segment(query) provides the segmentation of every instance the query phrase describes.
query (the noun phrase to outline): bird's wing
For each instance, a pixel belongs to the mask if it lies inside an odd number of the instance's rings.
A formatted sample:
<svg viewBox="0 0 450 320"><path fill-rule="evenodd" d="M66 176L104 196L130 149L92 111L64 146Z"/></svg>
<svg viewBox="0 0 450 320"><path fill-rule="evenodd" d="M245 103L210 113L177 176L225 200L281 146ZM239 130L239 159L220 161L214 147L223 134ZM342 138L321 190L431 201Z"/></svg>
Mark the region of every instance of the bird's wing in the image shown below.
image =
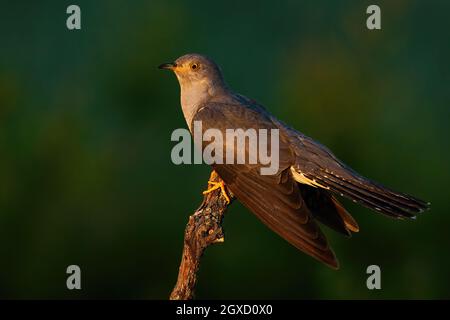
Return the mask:
<svg viewBox="0 0 450 320"><path fill-rule="evenodd" d="M322 188L350 199L367 207L376 211L395 218L413 218L416 214L428 209L429 204L412 196L402 193L394 191L380 184L370 180L360 175L340 161L333 153L324 146L295 130L288 127L278 121L277 125L283 128L283 133L291 142L291 148L295 155L295 164L291 167L295 179L299 182L318 188Z"/></svg>
<svg viewBox="0 0 450 320"><path fill-rule="evenodd" d="M260 175L260 164L214 164L213 167L239 201L251 211L271 229L297 248L334 268L338 268L338 262L324 235L313 218L300 193L298 184L293 178L290 169L292 162L292 152L286 141L279 141L280 167L276 175ZM210 103L199 109L192 121L202 121L203 131L212 128L218 129L223 133L228 129L277 129L270 119L265 113L237 104L228 104ZM268 140L270 149L270 137Z"/></svg>

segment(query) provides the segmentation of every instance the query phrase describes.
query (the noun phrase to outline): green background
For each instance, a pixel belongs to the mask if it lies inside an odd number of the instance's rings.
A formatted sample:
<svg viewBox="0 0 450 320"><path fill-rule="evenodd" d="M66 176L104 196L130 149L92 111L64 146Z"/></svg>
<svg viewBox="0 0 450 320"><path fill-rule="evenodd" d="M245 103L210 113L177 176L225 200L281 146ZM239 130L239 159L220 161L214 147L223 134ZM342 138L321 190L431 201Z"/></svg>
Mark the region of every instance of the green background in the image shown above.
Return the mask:
<svg viewBox="0 0 450 320"><path fill-rule="evenodd" d="M172 130L186 126L179 104L179 88L174 76L155 67L191 51L207 54L220 64L228 82L233 89L260 102L279 118L330 147L338 157L363 174L382 183L432 202L432 210L413 221L395 221L344 201L362 229L349 240L324 228L340 261L342 269L334 271L301 253L270 231L236 201L225 218L226 242L208 249L202 261L197 292L197 298L337 298L450 298L449 131L450 72L449 1L377 1L382 11L382 31L369 31L366 27L368 1L4 1L0 5L0 298L113 298L166 299L175 283L181 253L183 232L188 216L199 206L210 170L206 165L175 166L170 160ZM66 30L66 7L75 2L82 9L82 31ZM82 291L66 290L66 267L74 263L82 268ZM366 268L375 263L382 269L382 290L369 291L366 287Z"/></svg>

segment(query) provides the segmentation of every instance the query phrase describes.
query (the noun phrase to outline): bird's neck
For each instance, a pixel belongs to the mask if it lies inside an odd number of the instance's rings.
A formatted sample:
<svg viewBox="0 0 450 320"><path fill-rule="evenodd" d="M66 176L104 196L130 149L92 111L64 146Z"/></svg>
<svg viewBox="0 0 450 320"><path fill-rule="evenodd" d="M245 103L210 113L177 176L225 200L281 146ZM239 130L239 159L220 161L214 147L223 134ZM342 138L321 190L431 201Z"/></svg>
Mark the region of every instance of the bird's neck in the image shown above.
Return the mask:
<svg viewBox="0 0 450 320"><path fill-rule="evenodd" d="M180 94L182 110L186 121L190 128L193 117L198 110L201 105L207 102L210 97L207 90L193 90L185 86L181 86L181 96Z"/></svg>
<svg viewBox="0 0 450 320"><path fill-rule="evenodd" d="M181 101L182 110L186 121L191 130L191 126L192 120L199 109L203 105L218 96L226 93L226 86L221 86L213 85L206 83L180 83L181 93L180 97Z"/></svg>

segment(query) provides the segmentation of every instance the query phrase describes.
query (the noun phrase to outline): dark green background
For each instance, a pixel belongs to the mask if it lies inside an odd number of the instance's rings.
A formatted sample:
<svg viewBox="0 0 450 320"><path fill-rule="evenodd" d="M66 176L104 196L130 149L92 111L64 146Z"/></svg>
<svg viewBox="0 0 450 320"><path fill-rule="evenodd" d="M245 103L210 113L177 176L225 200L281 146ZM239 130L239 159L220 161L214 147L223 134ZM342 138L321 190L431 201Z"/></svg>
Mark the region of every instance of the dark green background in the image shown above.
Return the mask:
<svg viewBox="0 0 450 320"><path fill-rule="evenodd" d="M382 10L382 31L369 31L366 27L366 7L374 1L8 1L2 0L0 6L0 298L167 298L176 280L185 223L201 200L209 173L207 165L174 166L170 158L172 130L186 126L179 104L179 89L174 76L155 67L188 52L204 53L214 58L221 66L230 85L238 91L259 101L278 117L330 147L344 161L368 177L432 202L432 210L414 221L395 221L345 202L360 225L361 232L348 240L325 228L342 266L335 272L303 254L271 232L238 202L232 205L225 219L226 242L208 249L201 264L197 298L450 298L450 254L449 148L450 90L449 1L376 1ZM67 5L77 3L82 9L82 31L68 31L65 24ZM382 267L382 291L369 291L366 287L366 267L372 263ZM77 263L82 269L82 291L66 290L66 266Z"/></svg>

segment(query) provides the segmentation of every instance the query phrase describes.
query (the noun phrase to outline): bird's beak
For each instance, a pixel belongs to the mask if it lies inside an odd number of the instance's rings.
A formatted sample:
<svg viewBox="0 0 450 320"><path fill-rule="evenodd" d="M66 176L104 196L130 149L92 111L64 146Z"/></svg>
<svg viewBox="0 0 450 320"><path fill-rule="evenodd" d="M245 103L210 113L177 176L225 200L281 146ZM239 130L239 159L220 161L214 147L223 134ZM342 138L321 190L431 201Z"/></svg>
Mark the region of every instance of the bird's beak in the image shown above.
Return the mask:
<svg viewBox="0 0 450 320"><path fill-rule="evenodd" d="M176 68L176 64L174 63L166 63L159 65L158 68L161 69L174 70Z"/></svg>

